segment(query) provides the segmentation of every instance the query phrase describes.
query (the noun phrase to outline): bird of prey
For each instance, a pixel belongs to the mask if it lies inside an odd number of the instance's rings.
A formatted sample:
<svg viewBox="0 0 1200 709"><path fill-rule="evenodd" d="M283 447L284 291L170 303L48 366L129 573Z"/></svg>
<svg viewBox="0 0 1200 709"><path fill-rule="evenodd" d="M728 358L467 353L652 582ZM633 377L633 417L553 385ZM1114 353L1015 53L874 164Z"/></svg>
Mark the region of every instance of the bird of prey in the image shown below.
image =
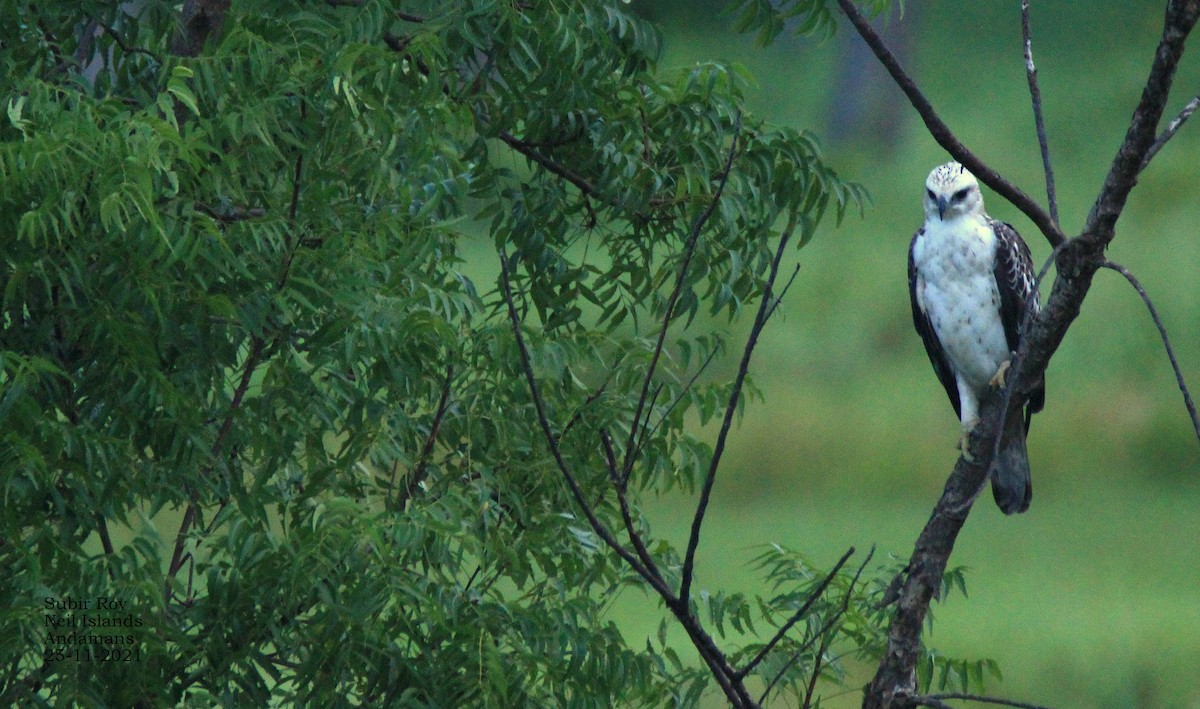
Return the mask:
<svg viewBox="0 0 1200 709"><path fill-rule="evenodd" d="M1019 343L1023 313L1028 301L1035 316L1040 308L1029 248L1012 226L986 215L977 179L959 163L952 162L933 169L926 180L924 200L925 222L911 240L908 263L909 285L914 324L923 341L932 365L963 425L963 435L960 445L965 454L968 435L978 421L979 404L989 387L1002 387L1009 362ZM1027 511L1032 494L1026 439L1031 415L1043 409L1044 378L1024 402L1024 417L1009 416L1001 436L999 452L991 473L995 502L1006 515Z"/></svg>

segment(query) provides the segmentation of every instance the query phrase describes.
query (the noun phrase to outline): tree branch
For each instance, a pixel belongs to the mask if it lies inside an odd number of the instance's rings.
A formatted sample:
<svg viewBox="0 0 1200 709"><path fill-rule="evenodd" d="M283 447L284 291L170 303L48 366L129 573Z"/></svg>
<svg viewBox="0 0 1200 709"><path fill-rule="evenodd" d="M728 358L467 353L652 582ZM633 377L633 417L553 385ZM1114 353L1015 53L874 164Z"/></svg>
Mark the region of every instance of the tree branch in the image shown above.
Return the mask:
<svg viewBox="0 0 1200 709"><path fill-rule="evenodd" d="M703 522L728 435L736 412L753 353L773 306L773 288L778 276L781 260L798 222L798 217L794 212L780 237L752 328L747 338L739 365L726 406L722 422L714 447L693 518L687 547L682 567L680 597L685 599L689 597L694 571L696 551L698 547Z"/></svg>
<svg viewBox="0 0 1200 709"><path fill-rule="evenodd" d="M600 434L607 472L611 483L616 493L621 514L628 535L636 553L646 569L656 577L663 588L668 588L657 565L636 528L628 501L626 480L621 476L611 438L606 430L601 430ZM664 600L672 600L665 597Z"/></svg>
<svg viewBox="0 0 1200 709"><path fill-rule="evenodd" d="M1037 70L1032 57L1032 47L1030 13L1030 0L1021 0L1021 20L1025 65L1035 122L1035 126L1045 174L1049 213L1056 226L1059 220L1055 180L1045 127L1040 89L1037 77Z"/></svg>
<svg viewBox="0 0 1200 709"><path fill-rule="evenodd" d="M842 604L838 611L824 623L822 627L800 646L784 664L767 685L759 699L760 704L764 703L769 694L785 673L818 638L822 639L822 648L827 645L826 640L827 634L847 611L856 585L862 573L874 554L873 546L859 567L847 588ZM813 684L815 684L815 673L819 673L820 655L814 664L814 673ZM811 698L811 688L803 706L807 707Z"/></svg>
<svg viewBox="0 0 1200 709"><path fill-rule="evenodd" d="M572 184L586 196L596 196L597 188L583 177L569 168L554 161L544 155L531 144L515 137L505 131L501 131L498 136L500 140L548 171Z"/></svg>
<svg viewBox="0 0 1200 709"><path fill-rule="evenodd" d="M594 533L657 591L670 597L670 590L664 586L660 589L655 578L632 553L619 543L597 516L585 497L581 486L563 456L545 410L545 405L532 366L528 349L521 330L521 321L516 309L508 274L510 269L507 255L502 250L499 254L502 268L501 275L502 295L506 305L522 368L531 396L539 426L549 447L555 462L574 499Z"/></svg>
<svg viewBox="0 0 1200 709"><path fill-rule="evenodd" d="M1151 299L1136 277L1126 267L1111 261L1106 261L1103 266L1120 274L1126 279L1137 292L1146 306L1155 325L1158 330L1176 378L1178 386L1184 398L1184 402L1190 417L1198 440L1200 440L1200 418L1197 414L1196 406L1187 387L1165 327Z"/></svg>
<svg viewBox="0 0 1200 709"><path fill-rule="evenodd" d="M1151 146L1141 164L1139 172L1145 169L1149 163L1200 106L1200 94L1188 102L1175 118L1171 120L1163 131Z"/></svg>
<svg viewBox="0 0 1200 709"><path fill-rule="evenodd" d="M912 700L915 705L933 707L939 709L950 706L945 704L943 700L960 700L1027 709L1051 709L1048 707L1022 702L965 693L940 693L936 694L915 696Z"/></svg>
<svg viewBox="0 0 1200 709"><path fill-rule="evenodd" d="M724 655L694 615L688 599L676 596L660 577L620 543L597 516L585 496L581 486L565 460L546 414L544 401L533 370L529 353L522 332L508 274L510 269L507 255L501 250L501 291L505 302L521 365L531 396L539 426L557 467L578 507L582 512L593 532L658 594L686 632L731 705L740 709L757 706ZM637 537L636 546L641 540Z"/></svg>
<svg viewBox="0 0 1200 709"><path fill-rule="evenodd" d="M416 466L410 474L405 477L404 484L397 494L397 498L394 509L404 511L406 502L414 496L427 475L429 462L445 415L449 407L451 388L454 370L453 365L448 365L446 370L438 401L428 434L418 457Z"/></svg>
<svg viewBox="0 0 1200 709"><path fill-rule="evenodd" d="M686 282L686 278L702 229L715 210L722 195L738 150L742 123L740 110L735 116L733 138L723 167L719 175L716 188L706 207L696 217L692 223L675 283L666 303L662 324L643 383L631 424L622 467L624 477L628 477L635 461L636 435L642 424L642 415L648 400L651 383L664 348L666 336L678 302Z"/></svg>
<svg viewBox="0 0 1200 709"><path fill-rule="evenodd" d="M982 182L991 188L1027 216L1040 230L1053 247L1066 239L1056 221L1030 197L977 157L957 138L936 112L933 106L903 69L896 58L850 0L838 0L839 6L921 117L934 140Z"/></svg>
<svg viewBox="0 0 1200 709"><path fill-rule="evenodd" d="M825 577L809 595L799 609L780 627L776 633L759 651L751 660L738 671L739 677L744 677L750 674L786 635L797 622L806 616L811 607L819 599L844 565L855 552L855 548L851 547L839 560Z"/></svg>
<svg viewBox="0 0 1200 709"><path fill-rule="evenodd" d="M262 337L256 335L251 338L250 348L239 380L210 450L210 455L214 460L220 456L226 438L232 429L234 416L240 408L255 371L262 360L266 342ZM172 556L168 568L165 593L168 599L172 598L171 582L185 563L185 551L188 533L199 517L199 502L193 492L193 500L189 503L177 533Z"/></svg>

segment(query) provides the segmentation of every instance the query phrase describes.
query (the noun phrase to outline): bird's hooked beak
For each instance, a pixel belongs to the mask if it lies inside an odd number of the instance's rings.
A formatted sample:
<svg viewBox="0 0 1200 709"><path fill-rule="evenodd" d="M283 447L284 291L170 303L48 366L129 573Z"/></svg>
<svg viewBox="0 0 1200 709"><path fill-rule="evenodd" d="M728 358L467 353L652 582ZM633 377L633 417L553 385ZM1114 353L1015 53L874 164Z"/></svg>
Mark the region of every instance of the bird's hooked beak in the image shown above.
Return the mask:
<svg viewBox="0 0 1200 709"><path fill-rule="evenodd" d="M939 215L939 219L944 219L944 214L949 205L948 199L944 196L937 196L937 206Z"/></svg>

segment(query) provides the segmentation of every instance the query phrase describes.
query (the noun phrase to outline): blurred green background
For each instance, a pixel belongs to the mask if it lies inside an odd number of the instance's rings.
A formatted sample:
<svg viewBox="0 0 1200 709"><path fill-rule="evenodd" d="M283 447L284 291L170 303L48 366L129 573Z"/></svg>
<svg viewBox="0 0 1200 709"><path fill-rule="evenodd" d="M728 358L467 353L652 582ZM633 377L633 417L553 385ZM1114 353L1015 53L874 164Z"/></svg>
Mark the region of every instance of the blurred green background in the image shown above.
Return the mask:
<svg viewBox="0 0 1200 709"><path fill-rule="evenodd" d="M835 228L830 222L797 257L803 268L778 317L768 327L751 371L766 400L752 404L733 438L702 539L699 586L715 590L755 591L750 560L765 542L778 542L807 552L827 567L851 546L907 558L955 460L958 424L912 327L906 284L906 250L923 217L920 199L927 171L948 159L845 23L824 43L783 36L767 49L734 32L720 2L633 1L632 9L662 24L667 44L660 68L670 72L710 58L744 64L758 81L749 93L757 115L817 133L830 163L870 191L874 205ZM1200 707L1200 451L1158 334L1137 294L1115 273L1103 271L1049 370L1047 408L1034 419L1029 444L1036 493L1029 513L1005 519L985 493L960 537L951 565L967 565L969 599L955 596L938 608L929 644L952 656L995 658L1006 676L989 693L1059 707ZM1161 28L1163 2L1036 2L1033 9L1034 43L1065 231L1079 230L1139 96ZM1021 51L1019 1L904 2L904 12L879 21L910 71L958 136L984 160L1043 202L1045 193ZM1200 393L1200 118L1162 151L1133 193L1109 255L1135 273L1155 300L1190 385ZM682 545L692 509L688 499L656 500L649 515L657 532ZM1049 253L1047 242L1020 213L985 189L987 209L1023 233L1039 266ZM653 633L659 619L649 598L621 600L616 614L632 635ZM1200 51L1193 47L1177 77L1170 115L1200 91ZM857 691L822 706L857 706Z"/></svg>

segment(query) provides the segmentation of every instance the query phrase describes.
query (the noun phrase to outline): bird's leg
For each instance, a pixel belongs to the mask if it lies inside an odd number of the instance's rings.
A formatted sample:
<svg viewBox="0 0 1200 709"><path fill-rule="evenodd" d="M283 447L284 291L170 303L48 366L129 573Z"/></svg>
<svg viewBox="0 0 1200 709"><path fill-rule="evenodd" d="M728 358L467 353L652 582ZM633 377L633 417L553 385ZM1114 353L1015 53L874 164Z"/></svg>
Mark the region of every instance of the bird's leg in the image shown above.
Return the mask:
<svg viewBox="0 0 1200 709"><path fill-rule="evenodd" d="M1011 359L1002 362L993 376L988 382L991 387L1001 389L1006 387L1006 375L1011 365Z"/></svg>
<svg viewBox="0 0 1200 709"><path fill-rule="evenodd" d="M976 461L969 451L970 436L975 427L979 422L978 417L973 417L962 422L962 428L963 431L958 444L959 449L963 458L973 465Z"/></svg>
<svg viewBox="0 0 1200 709"><path fill-rule="evenodd" d="M959 449L964 459L971 463L976 463L969 453L969 442L970 434L979 422L977 395L968 382L958 376L956 380L960 404L960 419L962 426L962 434L958 444Z"/></svg>

